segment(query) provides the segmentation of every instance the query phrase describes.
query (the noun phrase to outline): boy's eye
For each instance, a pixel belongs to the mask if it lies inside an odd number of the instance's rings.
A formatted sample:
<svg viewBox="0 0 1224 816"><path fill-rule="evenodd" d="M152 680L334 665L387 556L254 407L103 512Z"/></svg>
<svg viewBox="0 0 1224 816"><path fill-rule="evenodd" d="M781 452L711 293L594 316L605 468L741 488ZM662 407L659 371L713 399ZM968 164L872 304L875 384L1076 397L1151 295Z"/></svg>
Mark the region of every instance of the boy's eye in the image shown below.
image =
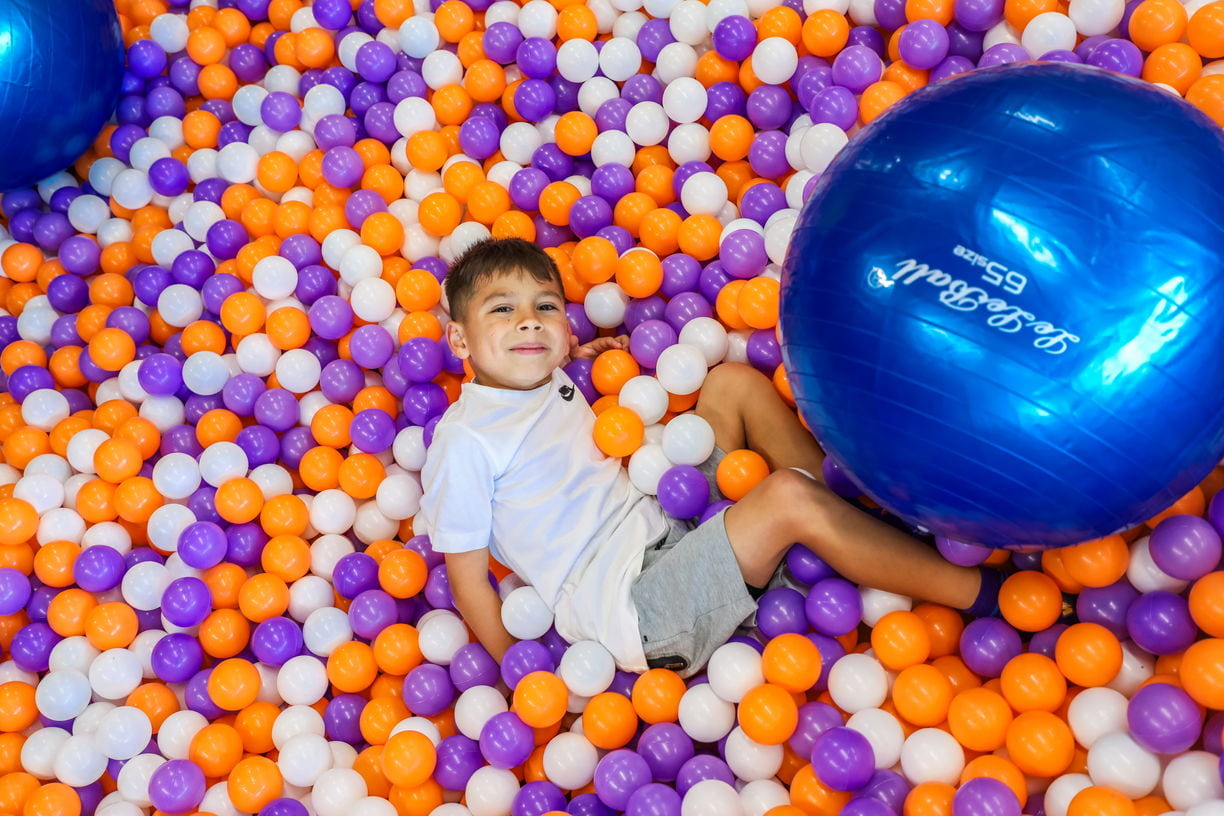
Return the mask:
<svg viewBox="0 0 1224 816"><path fill-rule="evenodd" d="M508 312L512 310L510 306L503 305L496 307L492 310L495 313L503 313Z"/></svg>
<svg viewBox="0 0 1224 816"><path fill-rule="evenodd" d="M558 307L554 304L550 303L541 304L538 308L544 310L557 311Z"/></svg>

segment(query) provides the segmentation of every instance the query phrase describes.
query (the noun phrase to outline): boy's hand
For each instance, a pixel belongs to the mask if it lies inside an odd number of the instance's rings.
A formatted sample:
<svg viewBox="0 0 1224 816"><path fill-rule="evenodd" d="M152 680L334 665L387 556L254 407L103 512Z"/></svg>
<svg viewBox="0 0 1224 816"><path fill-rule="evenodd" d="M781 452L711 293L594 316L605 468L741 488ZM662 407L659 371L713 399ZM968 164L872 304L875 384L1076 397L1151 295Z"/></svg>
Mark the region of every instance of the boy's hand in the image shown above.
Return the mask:
<svg viewBox="0 0 1224 816"><path fill-rule="evenodd" d="M586 344L579 345L575 336L571 335L570 342L571 348L570 355L571 359L594 359L603 352L614 349L627 350L629 337L625 335L613 337L599 337Z"/></svg>

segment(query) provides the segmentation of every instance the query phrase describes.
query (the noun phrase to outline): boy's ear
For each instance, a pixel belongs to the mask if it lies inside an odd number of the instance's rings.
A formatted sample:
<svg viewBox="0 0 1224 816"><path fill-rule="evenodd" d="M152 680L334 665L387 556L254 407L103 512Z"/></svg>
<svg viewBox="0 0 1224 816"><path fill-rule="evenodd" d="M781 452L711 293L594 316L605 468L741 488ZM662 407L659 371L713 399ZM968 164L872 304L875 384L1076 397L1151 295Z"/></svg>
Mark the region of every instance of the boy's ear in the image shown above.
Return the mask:
<svg viewBox="0 0 1224 816"><path fill-rule="evenodd" d="M446 340L451 351L458 359L464 360L470 358L470 352L467 347L464 331L462 326L459 322L452 320L446 324Z"/></svg>

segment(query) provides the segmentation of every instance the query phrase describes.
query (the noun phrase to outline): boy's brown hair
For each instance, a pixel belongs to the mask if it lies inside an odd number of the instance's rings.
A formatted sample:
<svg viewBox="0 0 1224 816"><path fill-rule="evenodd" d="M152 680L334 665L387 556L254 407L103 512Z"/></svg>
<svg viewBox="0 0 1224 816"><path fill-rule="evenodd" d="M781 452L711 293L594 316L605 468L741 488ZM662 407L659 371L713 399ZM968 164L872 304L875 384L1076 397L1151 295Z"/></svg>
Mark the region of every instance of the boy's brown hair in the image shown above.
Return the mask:
<svg viewBox="0 0 1224 816"><path fill-rule="evenodd" d="M452 319L462 322L473 295L482 284L500 274L522 273L542 283L554 283L560 292L564 289L559 271L551 257L539 246L519 238L486 239L472 246L454 262L443 281Z"/></svg>

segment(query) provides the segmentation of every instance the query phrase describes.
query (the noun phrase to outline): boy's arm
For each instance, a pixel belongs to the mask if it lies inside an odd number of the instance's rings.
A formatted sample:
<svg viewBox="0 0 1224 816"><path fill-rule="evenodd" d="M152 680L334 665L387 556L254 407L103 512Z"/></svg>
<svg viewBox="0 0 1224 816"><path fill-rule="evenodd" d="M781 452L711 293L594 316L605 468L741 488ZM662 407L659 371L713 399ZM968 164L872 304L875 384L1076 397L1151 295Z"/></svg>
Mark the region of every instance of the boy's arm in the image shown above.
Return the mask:
<svg viewBox="0 0 1224 816"><path fill-rule="evenodd" d="M500 663L506 651L515 641L502 624L501 611L501 599L488 578L489 554L487 549L457 553L446 553L445 558L450 587L458 610L485 649Z"/></svg>

